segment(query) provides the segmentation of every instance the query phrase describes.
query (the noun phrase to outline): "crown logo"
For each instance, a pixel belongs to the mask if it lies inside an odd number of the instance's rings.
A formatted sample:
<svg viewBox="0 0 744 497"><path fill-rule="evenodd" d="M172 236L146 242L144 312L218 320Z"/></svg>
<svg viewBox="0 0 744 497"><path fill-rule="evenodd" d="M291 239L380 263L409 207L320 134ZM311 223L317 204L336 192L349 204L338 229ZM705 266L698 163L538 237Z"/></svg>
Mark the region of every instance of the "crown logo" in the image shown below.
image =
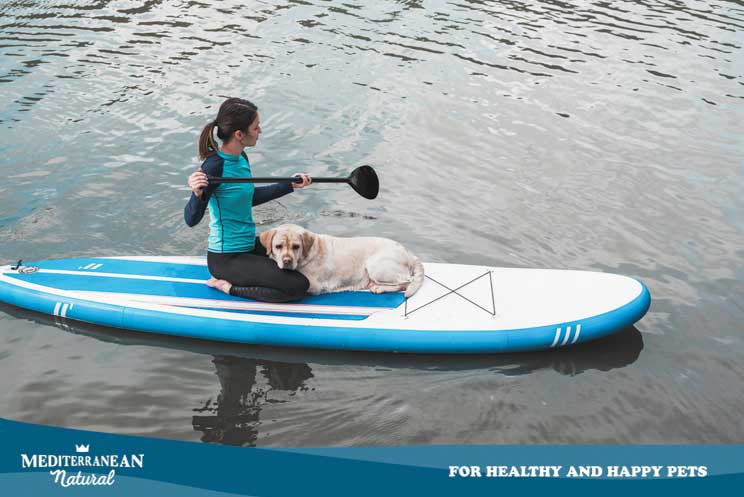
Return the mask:
<svg viewBox="0 0 744 497"><path fill-rule="evenodd" d="M79 445L75 444L75 448L77 453L88 453L90 445Z"/></svg>

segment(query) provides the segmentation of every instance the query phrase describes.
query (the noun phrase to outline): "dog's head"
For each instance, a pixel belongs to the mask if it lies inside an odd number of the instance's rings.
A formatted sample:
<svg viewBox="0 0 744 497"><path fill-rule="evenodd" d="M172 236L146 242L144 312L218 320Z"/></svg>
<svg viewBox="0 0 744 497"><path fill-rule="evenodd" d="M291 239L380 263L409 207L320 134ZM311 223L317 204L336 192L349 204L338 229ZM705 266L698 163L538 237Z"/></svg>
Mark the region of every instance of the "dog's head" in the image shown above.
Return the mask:
<svg viewBox="0 0 744 497"><path fill-rule="evenodd" d="M263 233L259 236L262 245L266 248L268 256L276 262L279 268L295 270L303 259L308 255L313 245L315 238L315 234L297 225L289 224L284 224Z"/></svg>

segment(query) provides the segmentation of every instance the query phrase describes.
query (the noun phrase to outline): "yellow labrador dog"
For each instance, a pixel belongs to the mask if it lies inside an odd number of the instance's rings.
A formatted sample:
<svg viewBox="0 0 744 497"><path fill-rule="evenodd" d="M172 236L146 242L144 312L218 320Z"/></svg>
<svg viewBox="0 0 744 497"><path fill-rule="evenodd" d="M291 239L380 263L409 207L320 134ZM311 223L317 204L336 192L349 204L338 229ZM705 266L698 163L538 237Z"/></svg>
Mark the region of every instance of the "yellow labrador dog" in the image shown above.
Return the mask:
<svg viewBox="0 0 744 497"><path fill-rule="evenodd" d="M424 278L424 268L419 259L399 243L390 239L375 237L359 237L345 238L313 233L297 225L285 224L262 233L259 237L269 256L283 269L298 270L307 277L310 283L308 293L316 294L367 289L374 293L405 291L405 296L410 297L420 288Z"/></svg>

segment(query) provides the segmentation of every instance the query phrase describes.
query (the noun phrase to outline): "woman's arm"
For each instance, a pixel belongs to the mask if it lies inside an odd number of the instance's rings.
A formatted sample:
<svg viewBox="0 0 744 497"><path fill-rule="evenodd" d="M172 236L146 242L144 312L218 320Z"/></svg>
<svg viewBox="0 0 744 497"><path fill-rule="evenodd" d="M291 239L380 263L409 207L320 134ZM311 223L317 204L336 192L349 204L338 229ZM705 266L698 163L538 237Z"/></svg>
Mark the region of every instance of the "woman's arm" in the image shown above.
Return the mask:
<svg viewBox="0 0 744 497"><path fill-rule="evenodd" d="M203 217L207 207L208 201L212 194L220 185L218 184L208 184L207 186L199 189L192 189L192 193L188 203L184 209L184 220L189 227L192 227L199 223ZM200 168L201 172L207 175L221 177L223 173L223 168L224 160L216 154L206 159ZM198 197L196 191L201 191Z"/></svg>
<svg viewBox="0 0 744 497"><path fill-rule="evenodd" d="M281 197L293 191L293 189L290 183L279 183L260 187L255 187L253 197L253 206L261 205L262 204Z"/></svg>
<svg viewBox="0 0 744 497"><path fill-rule="evenodd" d="M199 223L203 217L208 203L205 192L201 196L206 198L203 200L197 196L192 192L191 197L184 210L184 220L189 227L192 227Z"/></svg>
<svg viewBox="0 0 744 497"><path fill-rule="evenodd" d="M302 183L279 183L262 187L255 187L252 206L256 206L275 199L290 193L295 189L300 189L310 185L312 183L312 179L305 173L297 173L296 176L300 176L303 180Z"/></svg>

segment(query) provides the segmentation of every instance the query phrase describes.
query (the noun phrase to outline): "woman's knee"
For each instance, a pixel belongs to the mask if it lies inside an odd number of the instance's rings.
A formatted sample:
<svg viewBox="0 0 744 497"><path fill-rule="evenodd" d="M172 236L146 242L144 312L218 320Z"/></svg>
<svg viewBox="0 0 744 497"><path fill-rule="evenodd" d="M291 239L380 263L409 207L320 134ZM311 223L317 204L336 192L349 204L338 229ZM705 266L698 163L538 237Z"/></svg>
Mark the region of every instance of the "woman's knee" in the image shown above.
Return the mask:
<svg viewBox="0 0 744 497"><path fill-rule="evenodd" d="M285 290L292 295L303 296L307 293L310 284L308 279L301 273L297 271L287 271L291 275L288 279L288 283Z"/></svg>
<svg viewBox="0 0 744 497"><path fill-rule="evenodd" d="M299 297L275 288L258 286L245 286L247 287L233 285L230 290L230 295L250 299L273 303L279 303L290 302L298 299Z"/></svg>

